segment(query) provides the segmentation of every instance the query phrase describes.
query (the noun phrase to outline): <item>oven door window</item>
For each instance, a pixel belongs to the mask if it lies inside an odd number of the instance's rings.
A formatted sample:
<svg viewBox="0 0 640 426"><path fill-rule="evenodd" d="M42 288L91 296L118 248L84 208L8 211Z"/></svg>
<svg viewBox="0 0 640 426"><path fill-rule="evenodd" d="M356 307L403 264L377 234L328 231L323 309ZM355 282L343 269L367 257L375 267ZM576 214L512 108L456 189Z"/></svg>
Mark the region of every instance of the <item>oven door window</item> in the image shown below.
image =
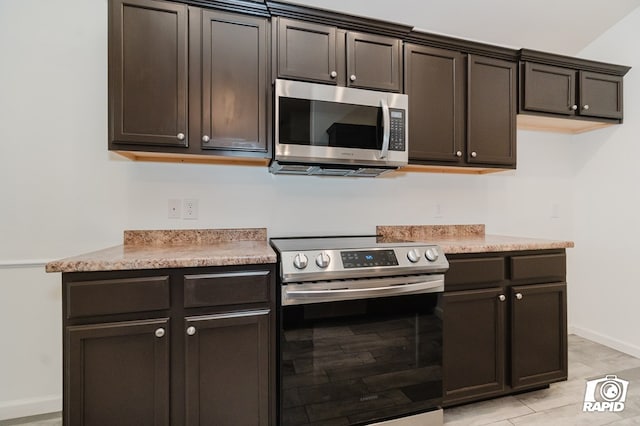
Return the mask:
<svg viewBox="0 0 640 426"><path fill-rule="evenodd" d="M440 406L442 395L442 326L437 293L386 298L312 304L283 307L282 314L281 357L281 425L297 426L327 422L331 424L363 424L430 410Z"/></svg>
<svg viewBox="0 0 640 426"><path fill-rule="evenodd" d="M382 111L380 107L356 105L343 103L280 97L279 102L279 144L288 144L348 148L381 150L383 144Z"/></svg>

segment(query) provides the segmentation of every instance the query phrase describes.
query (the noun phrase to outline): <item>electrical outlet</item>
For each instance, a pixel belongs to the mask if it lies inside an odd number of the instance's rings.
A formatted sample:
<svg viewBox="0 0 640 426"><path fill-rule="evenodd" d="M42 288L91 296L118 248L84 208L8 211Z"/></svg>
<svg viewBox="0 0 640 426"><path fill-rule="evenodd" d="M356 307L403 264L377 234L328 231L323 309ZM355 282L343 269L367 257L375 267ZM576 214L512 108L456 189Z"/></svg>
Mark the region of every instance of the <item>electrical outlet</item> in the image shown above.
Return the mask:
<svg viewBox="0 0 640 426"><path fill-rule="evenodd" d="M435 205L434 212L434 218L441 218L443 217L441 205L439 203Z"/></svg>
<svg viewBox="0 0 640 426"><path fill-rule="evenodd" d="M183 204L183 219L198 219L198 199L184 199Z"/></svg>
<svg viewBox="0 0 640 426"><path fill-rule="evenodd" d="M180 219L181 217L181 204L182 204L180 199L169 199L168 202L168 218L171 219Z"/></svg>
<svg viewBox="0 0 640 426"><path fill-rule="evenodd" d="M553 203L552 206L551 218L560 218L560 204L556 203Z"/></svg>

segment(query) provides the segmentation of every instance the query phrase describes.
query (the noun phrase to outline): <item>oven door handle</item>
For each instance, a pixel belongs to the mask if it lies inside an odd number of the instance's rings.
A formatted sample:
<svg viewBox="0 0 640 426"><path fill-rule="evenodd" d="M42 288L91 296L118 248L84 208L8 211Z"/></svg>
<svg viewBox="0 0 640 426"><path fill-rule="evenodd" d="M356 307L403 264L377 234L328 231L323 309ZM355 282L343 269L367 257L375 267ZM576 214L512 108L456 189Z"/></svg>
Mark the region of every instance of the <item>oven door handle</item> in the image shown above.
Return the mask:
<svg viewBox="0 0 640 426"><path fill-rule="evenodd" d="M444 287L444 278L441 276L431 279L427 278L422 281L399 285L345 289L294 290L289 290L288 285L283 286L282 291L282 306L293 305L360 299L406 295L428 293L442 292Z"/></svg>
<svg viewBox="0 0 640 426"><path fill-rule="evenodd" d="M388 105L385 99L381 99L380 104L382 109L383 117L383 142L382 149L380 153L380 159L385 159L388 155L390 140L391 125L390 124L390 110Z"/></svg>

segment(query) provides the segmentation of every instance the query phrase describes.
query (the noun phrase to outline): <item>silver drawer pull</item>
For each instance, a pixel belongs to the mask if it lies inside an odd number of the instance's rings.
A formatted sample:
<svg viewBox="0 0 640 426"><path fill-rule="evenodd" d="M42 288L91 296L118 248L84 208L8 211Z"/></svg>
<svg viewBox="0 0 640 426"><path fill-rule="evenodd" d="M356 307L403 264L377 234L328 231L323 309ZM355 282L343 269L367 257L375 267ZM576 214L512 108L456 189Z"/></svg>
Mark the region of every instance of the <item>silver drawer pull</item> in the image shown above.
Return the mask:
<svg viewBox="0 0 640 426"><path fill-rule="evenodd" d="M159 328L155 330L155 335L157 338L161 338L165 335L165 331L164 328Z"/></svg>
<svg viewBox="0 0 640 426"><path fill-rule="evenodd" d="M193 326L189 326L186 331L187 335L192 336L196 334L196 328Z"/></svg>

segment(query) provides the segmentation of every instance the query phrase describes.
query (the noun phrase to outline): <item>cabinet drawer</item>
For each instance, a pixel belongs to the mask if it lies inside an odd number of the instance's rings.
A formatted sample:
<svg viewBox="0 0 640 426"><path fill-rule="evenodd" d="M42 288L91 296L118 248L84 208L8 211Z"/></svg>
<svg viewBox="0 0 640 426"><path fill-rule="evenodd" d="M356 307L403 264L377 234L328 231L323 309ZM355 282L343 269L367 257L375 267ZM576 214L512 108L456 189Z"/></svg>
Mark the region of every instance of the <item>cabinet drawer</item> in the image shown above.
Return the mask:
<svg viewBox="0 0 640 426"><path fill-rule="evenodd" d="M563 253L555 253L557 254L515 256L511 258L511 280L531 280L552 281L564 281L566 274L566 255Z"/></svg>
<svg viewBox="0 0 640 426"><path fill-rule="evenodd" d="M269 301L269 291L270 271L252 271L250 272L238 272L194 275L186 275L184 279L184 304L185 308L265 302Z"/></svg>
<svg viewBox="0 0 640 426"><path fill-rule="evenodd" d="M108 280L73 282L69 283L67 291L67 317L71 318L139 312L169 309L170 305L169 276L157 276L153 277L130 278Z"/></svg>
<svg viewBox="0 0 640 426"><path fill-rule="evenodd" d="M449 259L450 268L445 275L445 289L449 290L451 286L471 284L477 284L501 281L505 279L505 262L503 257L492 257L488 258L456 259Z"/></svg>

